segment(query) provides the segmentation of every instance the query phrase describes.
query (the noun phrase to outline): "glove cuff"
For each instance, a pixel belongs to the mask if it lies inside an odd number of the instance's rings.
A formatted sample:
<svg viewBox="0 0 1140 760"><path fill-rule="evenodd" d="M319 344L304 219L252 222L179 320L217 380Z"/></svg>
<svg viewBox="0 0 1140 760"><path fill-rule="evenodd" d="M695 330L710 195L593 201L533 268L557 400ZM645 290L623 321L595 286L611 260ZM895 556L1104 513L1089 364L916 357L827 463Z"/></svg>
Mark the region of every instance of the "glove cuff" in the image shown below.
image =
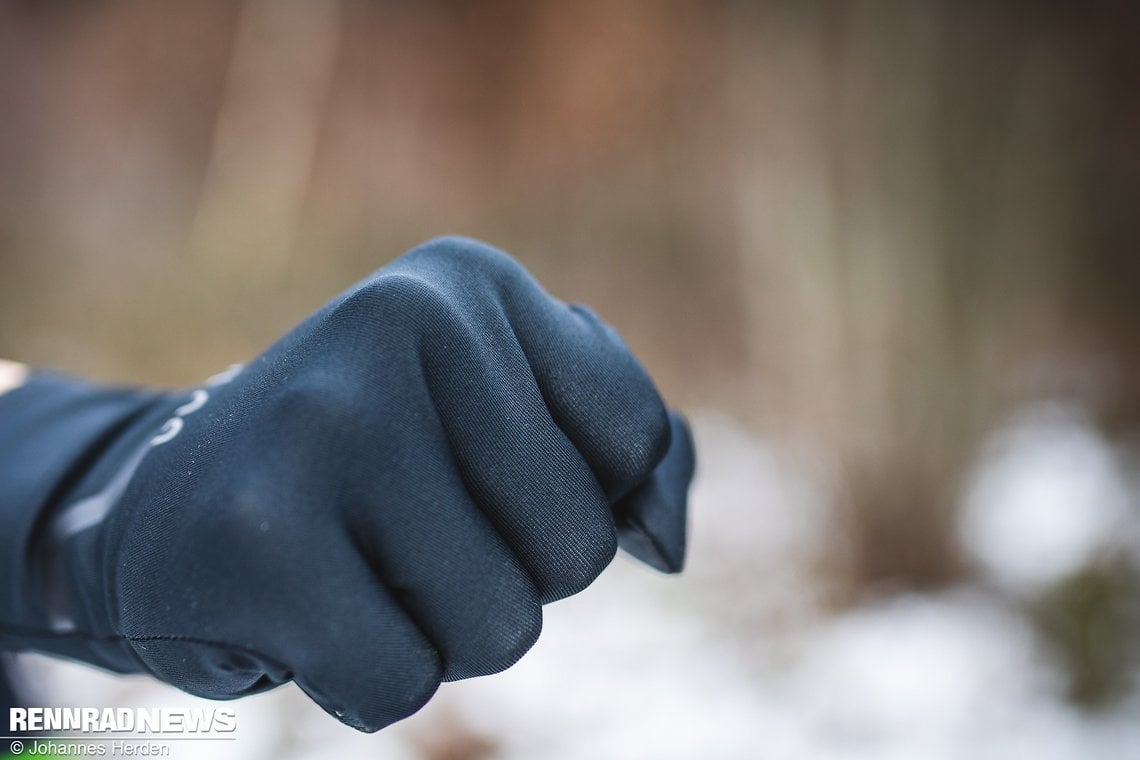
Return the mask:
<svg viewBox="0 0 1140 760"><path fill-rule="evenodd" d="M142 669L132 651L118 635L109 619L105 580L107 573L99 500L112 501L132 472L152 437L179 402L176 397L128 388L101 388L70 378L45 373L32 375L23 385L0 396L0 482L6 486L0 510L0 649L31 649L79 659L121 672L133 672Z"/></svg>

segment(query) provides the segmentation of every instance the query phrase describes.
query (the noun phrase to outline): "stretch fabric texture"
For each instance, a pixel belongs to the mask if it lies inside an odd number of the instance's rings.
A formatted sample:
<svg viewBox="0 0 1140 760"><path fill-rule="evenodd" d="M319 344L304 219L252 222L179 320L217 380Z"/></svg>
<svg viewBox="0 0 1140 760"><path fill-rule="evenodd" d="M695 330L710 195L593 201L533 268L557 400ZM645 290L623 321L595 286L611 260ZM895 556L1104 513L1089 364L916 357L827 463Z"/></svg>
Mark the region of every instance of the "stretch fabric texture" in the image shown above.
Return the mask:
<svg viewBox="0 0 1140 760"><path fill-rule="evenodd" d="M0 649L45 651L122 672L147 672L192 694L221 699L239 697L293 680L331 715L360 730L375 731L418 710L444 681L496 673L512 665L537 640L544 604L583 590L608 565L619 545L654 568L677 573L684 562L687 490L694 471L694 450L683 418L667 410L652 382L615 331L586 308L551 298L511 256L465 238L441 238L414 249L340 295L251 361L191 389L173 392L99 386L41 371L0 399Z"/></svg>

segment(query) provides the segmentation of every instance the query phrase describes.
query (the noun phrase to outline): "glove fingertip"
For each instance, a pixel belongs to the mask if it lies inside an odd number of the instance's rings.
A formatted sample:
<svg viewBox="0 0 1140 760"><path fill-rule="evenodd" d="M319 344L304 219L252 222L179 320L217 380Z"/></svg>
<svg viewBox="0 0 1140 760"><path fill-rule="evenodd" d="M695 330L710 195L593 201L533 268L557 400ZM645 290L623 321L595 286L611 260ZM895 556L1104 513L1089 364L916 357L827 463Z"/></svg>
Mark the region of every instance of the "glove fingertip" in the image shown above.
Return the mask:
<svg viewBox="0 0 1140 760"><path fill-rule="evenodd" d="M678 573L683 569L686 548L688 488L695 470L695 451L686 421L677 413L670 410L669 415L672 436L670 447L649 478L622 499L615 508L619 546L635 558L662 572Z"/></svg>

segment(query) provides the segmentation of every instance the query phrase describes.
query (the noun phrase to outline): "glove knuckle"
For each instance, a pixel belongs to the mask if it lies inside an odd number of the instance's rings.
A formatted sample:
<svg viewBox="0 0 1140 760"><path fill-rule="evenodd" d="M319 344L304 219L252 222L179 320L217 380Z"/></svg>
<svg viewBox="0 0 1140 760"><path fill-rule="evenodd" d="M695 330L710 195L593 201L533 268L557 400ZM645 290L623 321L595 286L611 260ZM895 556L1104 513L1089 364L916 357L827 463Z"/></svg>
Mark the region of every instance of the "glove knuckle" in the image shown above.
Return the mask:
<svg viewBox="0 0 1140 760"><path fill-rule="evenodd" d="M363 284L346 299L344 311L357 325L373 323L379 326L404 330L420 326L426 317L440 310L447 311L450 299L440 284L431 278L415 272L383 270L374 277Z"/></svg>
<svg viewBox="0 0 1140 760"><path fill-rule="evenodd" d="M446 236L434 239L413 250L409 255L409 261L418 268L438 276L463 288L469 288L473 283L482 282L491 289L501 293L505 289L523 287L528 283L533 284L533 280L522 265L508 254L486 243L460 236Z"/></svg>

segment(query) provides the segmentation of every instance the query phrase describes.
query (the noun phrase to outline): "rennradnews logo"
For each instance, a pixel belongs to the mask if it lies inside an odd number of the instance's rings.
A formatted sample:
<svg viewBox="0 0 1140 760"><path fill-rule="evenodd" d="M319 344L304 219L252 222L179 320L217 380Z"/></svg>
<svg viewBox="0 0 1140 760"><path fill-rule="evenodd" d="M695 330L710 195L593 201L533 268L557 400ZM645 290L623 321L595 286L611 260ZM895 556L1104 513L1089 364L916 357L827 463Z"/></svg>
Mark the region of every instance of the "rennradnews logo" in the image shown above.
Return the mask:
<svg viewBox="0 0 1140 760"><path fill-rule="evenodd" d="M236 713L233 708L114 708L72 707L66 708L20 707L9 710L9 731L27 733L74 731L87 734L132 734L155 735L169 734L190 735L227 734L234 732L237 726Z"/></svg>

